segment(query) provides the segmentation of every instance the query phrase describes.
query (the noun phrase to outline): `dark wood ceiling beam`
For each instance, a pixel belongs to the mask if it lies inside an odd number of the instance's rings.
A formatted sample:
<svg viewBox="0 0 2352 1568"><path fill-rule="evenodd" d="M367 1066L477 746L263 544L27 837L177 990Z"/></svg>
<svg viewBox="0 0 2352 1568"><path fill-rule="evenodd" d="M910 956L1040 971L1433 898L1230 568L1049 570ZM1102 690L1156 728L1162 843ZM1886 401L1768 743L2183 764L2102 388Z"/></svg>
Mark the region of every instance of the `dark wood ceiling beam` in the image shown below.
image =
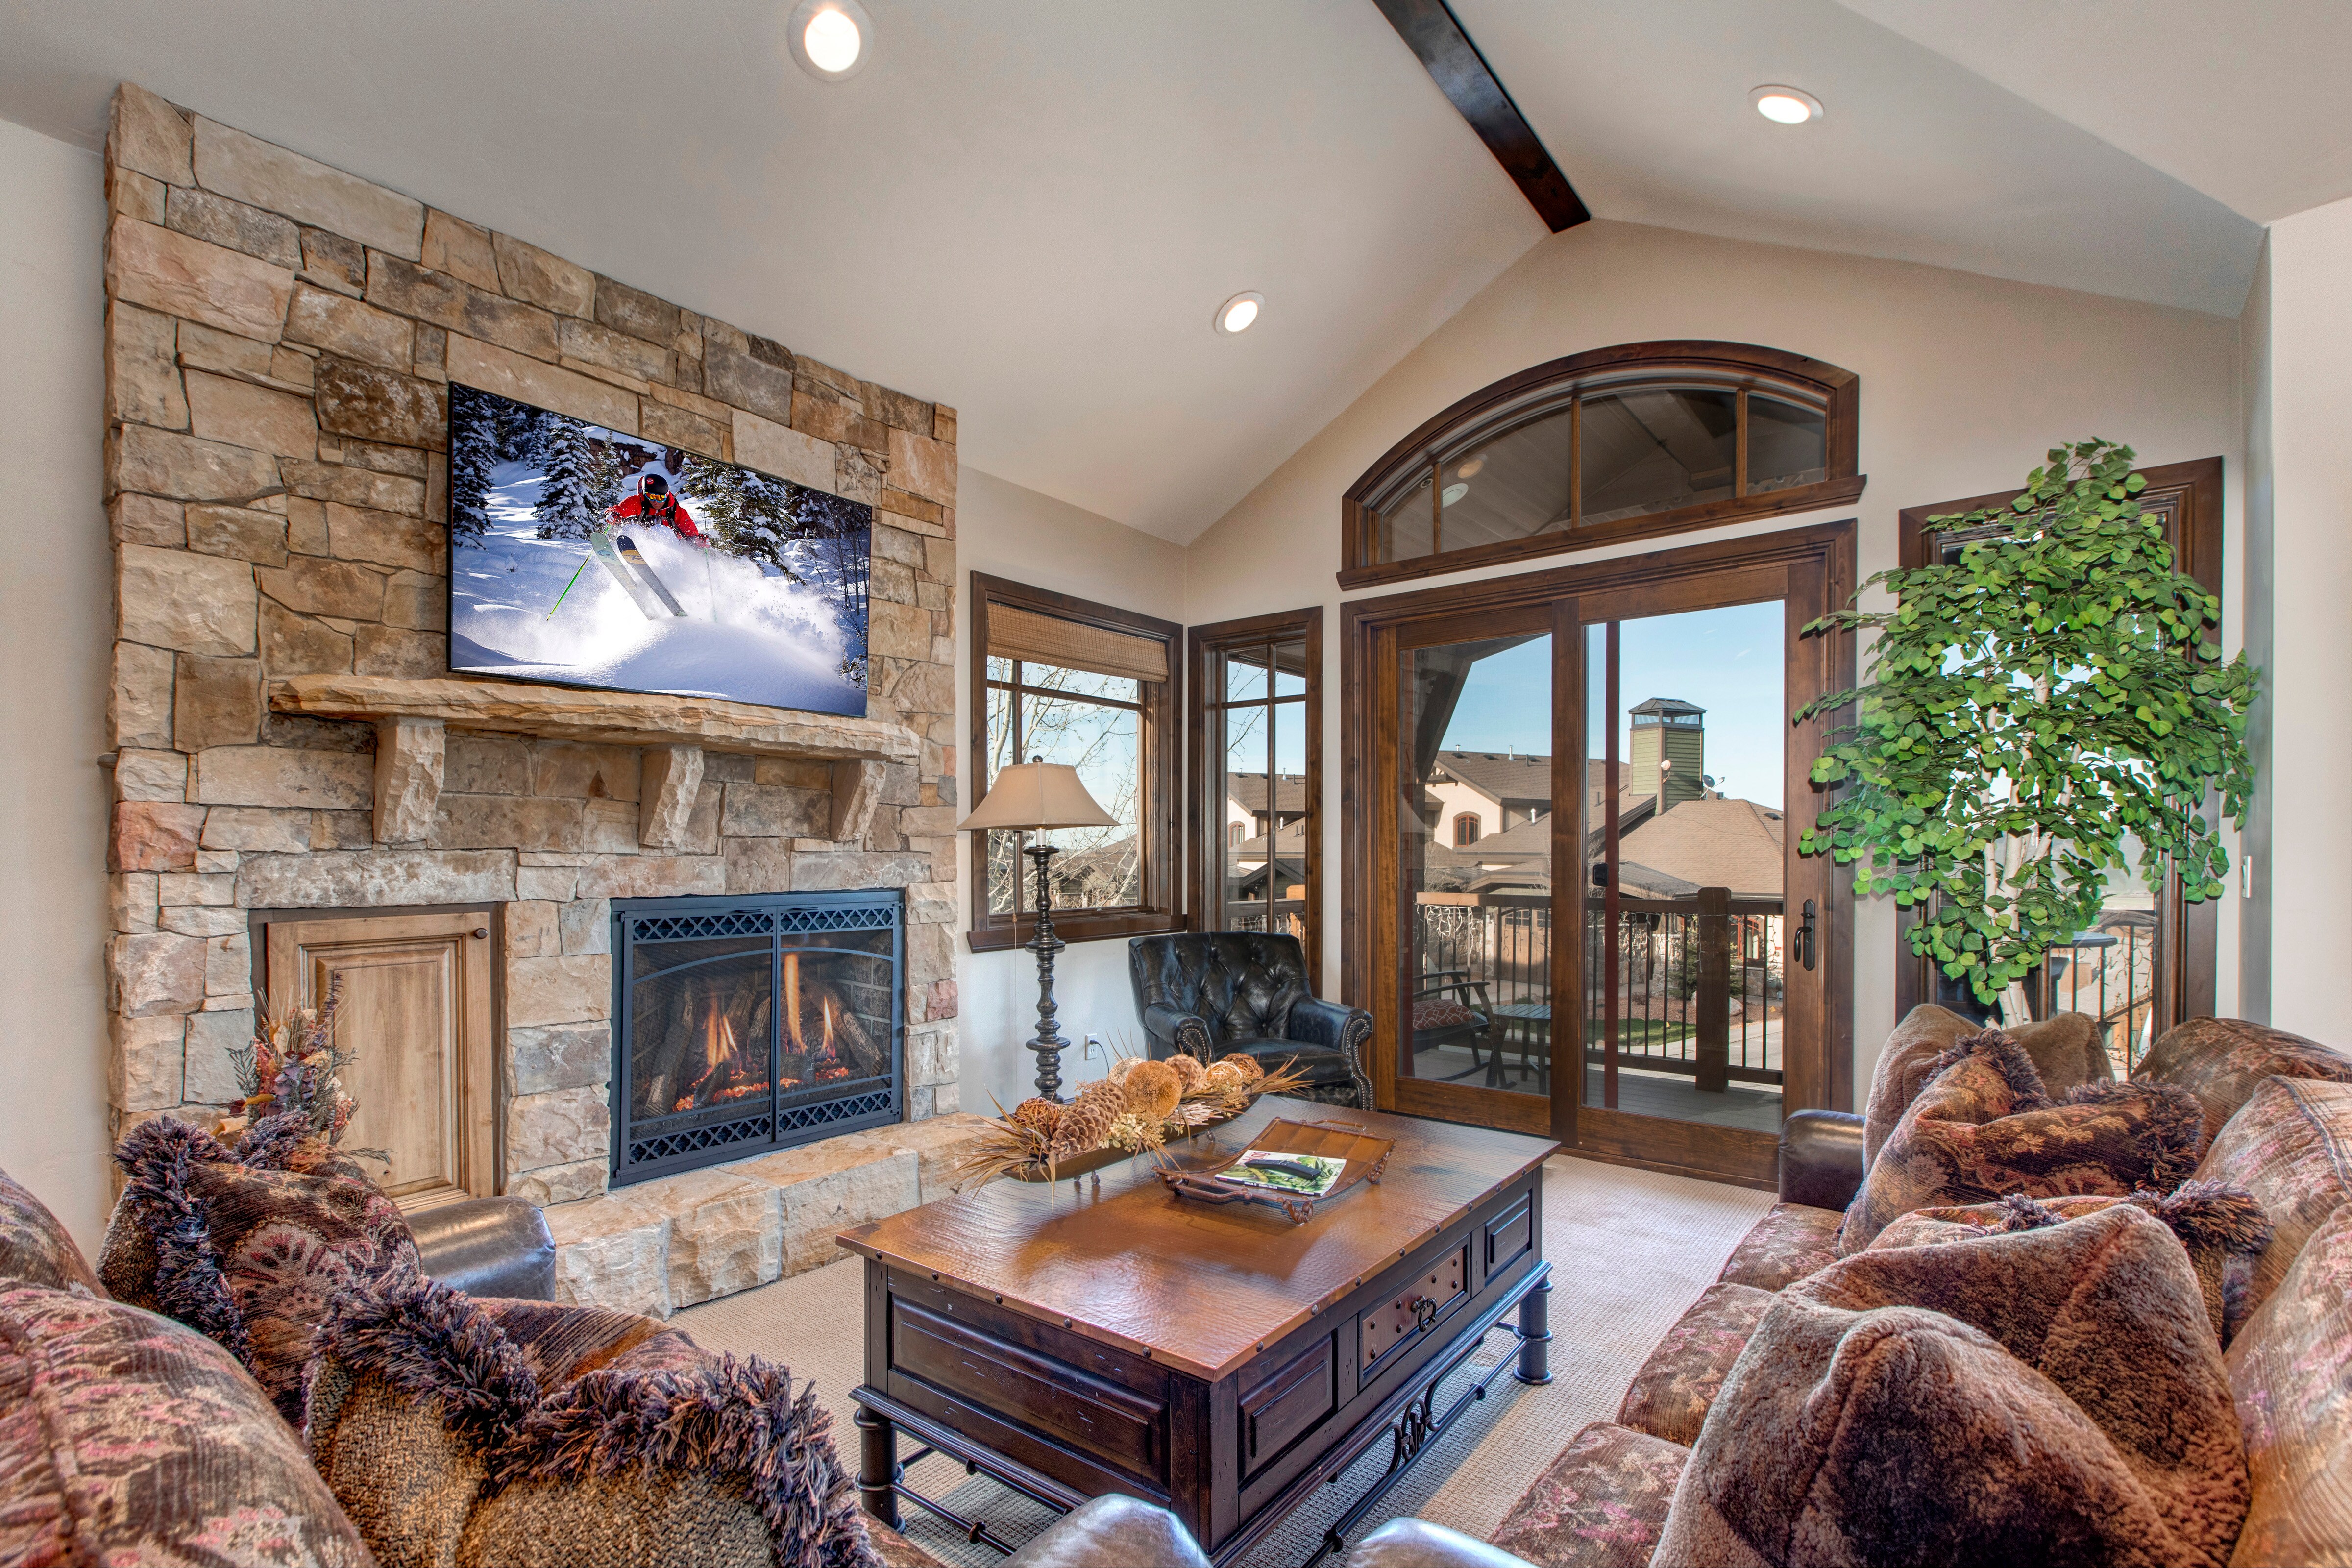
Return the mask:
<svg viewBox="0 0 2352 1568"><path fill-rule="evenodd" d="M1554 233L1588 221L1591 216L1472 40L1443 0L1373 0L1376 5Z"/></svg>

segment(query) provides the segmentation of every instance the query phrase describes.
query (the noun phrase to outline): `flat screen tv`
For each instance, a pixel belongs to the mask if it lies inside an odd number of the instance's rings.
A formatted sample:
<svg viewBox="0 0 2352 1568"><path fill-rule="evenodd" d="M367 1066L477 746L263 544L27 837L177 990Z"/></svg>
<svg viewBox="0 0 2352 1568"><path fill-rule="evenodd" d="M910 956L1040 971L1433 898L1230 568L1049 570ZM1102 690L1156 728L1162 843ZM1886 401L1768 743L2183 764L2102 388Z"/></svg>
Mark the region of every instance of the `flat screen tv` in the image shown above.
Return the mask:
<svg viewBox="0 0 2352 1568"><path fill-rule="evenodd" d="M865 715L870 505L463 385L450 384L449 657L453 672L631 692L701 697L853 716Z"/></svg>

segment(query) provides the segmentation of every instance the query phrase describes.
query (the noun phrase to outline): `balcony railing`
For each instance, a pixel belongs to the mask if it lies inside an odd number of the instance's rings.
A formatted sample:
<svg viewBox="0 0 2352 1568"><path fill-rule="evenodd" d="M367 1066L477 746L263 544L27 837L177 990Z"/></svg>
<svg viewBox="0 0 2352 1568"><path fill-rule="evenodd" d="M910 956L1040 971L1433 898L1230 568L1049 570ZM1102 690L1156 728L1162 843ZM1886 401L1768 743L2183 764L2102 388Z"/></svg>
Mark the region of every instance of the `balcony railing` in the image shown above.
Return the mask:
<svg viewBox="0 0 2352 1568"><path fill-rule="evenodd" d="M1726 951L1718 980L1709 973L1701 900L1620 898L1617 1037L1619 1067L1689 1075L1706 1084L1719 1069L1726 1081L1781 1085L1782 906L1779 900L1725 900ZM1541 895L1483 895L1475 899L1427 894L1416 906L1417 974L1475 985L1500 1023L1551 1022L1551 906ZM2037 1014L2074 1010L2095 1019L2118 1077L2135 1068L2151 1043L2158 934L2153 915L2118 910L2074 942L2053 948L2047 978L2028 988ZM1606 1058L1605 930L1601 898L1591 897L1583 937L1586 1059L1597 1065Z"/></svg>
<svg viewBox="0 0 2352 1568"><path fill-rule="evenodd" d="M1782 1082L1780 900L1730 900L1717 889L1689 900L1619 899L1620 922L1614 947L1617 975L1616 1041L1619 1068L1688 1075L1703 1089L1733 1081L1778 1086ZM1415 903L1417 972L1428 984L1482 996L1494 1021L1506 1026L1539 1022L1552 1037L1551 900L1539 895L1485 895L1473 900L1434 894ZM1589 899L1583 938L1583 1032L1588 1063L1606 1062L1608 937L1600 898ZM1706 942L1709 921L1722 921L1720 952Z"/></svg>

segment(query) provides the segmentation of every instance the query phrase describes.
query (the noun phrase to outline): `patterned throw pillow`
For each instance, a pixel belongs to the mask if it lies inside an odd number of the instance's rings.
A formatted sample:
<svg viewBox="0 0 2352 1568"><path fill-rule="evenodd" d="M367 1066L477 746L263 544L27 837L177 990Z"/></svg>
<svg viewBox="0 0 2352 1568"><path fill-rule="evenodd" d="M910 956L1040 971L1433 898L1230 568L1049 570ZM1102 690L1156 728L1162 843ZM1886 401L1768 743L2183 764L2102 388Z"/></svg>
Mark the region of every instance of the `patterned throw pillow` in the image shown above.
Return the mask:
<svg viewBox="0 0 2352 1568"><path fill-rule="evenodd" d="M244 1363L291 1424L301 1420L300 1379L313 1334L333 1296L355 1282L417 1275L420 1266L413 1237L395 1205L363 1178L342 1173L310 1143L284 1136L290 1115L258 1122L233 1150L196 1127L165 1118L147 1122L125 1138L114 1156L128 1176L100 1257L100 1277L118 1299L163 1312L225 1345Z"/></svg>
<svg viewBox="0 0 2352 1568"><path fill-rule="evenodd" d="M356 1288L335 1302L308 1373L308 1426L316 1464L379 1559L388 1563L744 1563L879 1565L852 1485L829 1436L830 1417L809 1385L796 1391L783 1368L703 1352L683 1333L627 1314L505 1300L475 1300L437 1283L414 1279Z"/></svg>
<svg viewBox="0 0 2352 1568"><path fill-rule="evenodd" d="M2189 1181L2167 1194L2143 1190L2125 1198L2100 1194L2060 1195L2039 1199L2013 1194L1999 1203L1914 1211L1891 1222L1872 1243L1870 1249L1936 1245L1978 1236L2007 1234L2057 1225L2125 1202L2163 1221L2182 1246L2195 1269L2216 1339L2226 1347L2244 1314L2243 1298L2254 1260L2271 1242L2273 1228L2258 1200L2246 1189L2215 1182Z"/></svg>
<svg viewBox="0 0 2352 1568"><path fill-rule="evenodd" d="M2240 1419L2196 1279L2173 1235L2137 1206L2121 1205L2053 1226L1851 1256L1781 1292L1707 1414L1653 1558L1659 1563L2223 1563L2245 1519L2251 1490Z"/></svg>
<svg viewBox="0 0 2352 1568"><path fill-rule="evenodd" d="M0 1294L0 1562L173 1564L364 1564L373 1562L368 1549L261 1390L225 1350L167 1318L79 1292L19 1286Z"/></svg>
<svg viewBox="0 0 2352 1568"><path fill-rule="evenodd" d="M2037 1196L2087 1193L2126 1196L2142 1187L2168 1191L2190 1173L2200 1110L2193 1096L2162 1086L2099 1082L2078 1087L2065 1103L2052 1105L2024 1050L1997 1030L1961 1041L1940 1058L1938 1070L1910 1105L1869 1170L1849 1209L1837 1244L1841 1258L1859 1253L1895 1217L1916 1209L1969 1205L2018 1193Z"/></svg>
<svg viewBox="0 0 2352 1568"><path fill-rule="evenodd" d="M1905 1110L1938 1070L1941 1057L1962 1040L1983 1032L1984 1027L1932 1003L1915 1007L1897 1026L1878 1058L1865 1105L1864 1163L1874 1162ZM2048 1019L2010 1026L2002 1031L2021 1047L2033 1065L2046 1095L2062 1095L2084 1083L2108 1080L2114 1077L2095 1020L2079 1013L2060 1013Z"/></svg>
<svg viewBox="0 0 2352 1568"><path fill-rule="evenodd" d="M1416 1033L1476 1023L1477 1016L1467 1006L1454 998L1423 998L1413 1003L1412 1010L1412 1027Z"/></svg>
<svg viewBox="0 0 2352 1568"><path fill-rule="evenodd" d="M79 1247L45 1205L4 1173L0 1173L0 1282L37 1286L56 1289L77 1289L92 1296L104 1296L104 1290Z"/></svg>
<svg viewBox="0 0 2352 1568"><path fill-rule="evenodd" d="M2199 1152L2201 1157L2223 1127L2269 1078L2352 1083L2352 1058L2311 1039L2241 1019L2197 1018L2182 1022L2158 1039L2131 1075L2135 1081L2168 1084L2193 1091L2205 1107Z"/></svg>

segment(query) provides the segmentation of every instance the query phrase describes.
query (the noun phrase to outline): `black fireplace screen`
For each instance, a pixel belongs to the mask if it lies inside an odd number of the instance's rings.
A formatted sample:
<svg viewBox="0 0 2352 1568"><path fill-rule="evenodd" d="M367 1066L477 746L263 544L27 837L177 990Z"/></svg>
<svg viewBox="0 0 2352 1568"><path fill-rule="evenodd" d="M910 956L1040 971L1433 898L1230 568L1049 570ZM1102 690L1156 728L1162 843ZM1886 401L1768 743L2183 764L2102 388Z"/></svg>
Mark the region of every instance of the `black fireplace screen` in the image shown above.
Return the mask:
<svg viewBox="0 0 2352 1568"><path fill-rule="evenodd" d="M899 1120L901 1113L901 895L895 891L614 900L615 977L613 1182L617 1184Z"/></svg>

